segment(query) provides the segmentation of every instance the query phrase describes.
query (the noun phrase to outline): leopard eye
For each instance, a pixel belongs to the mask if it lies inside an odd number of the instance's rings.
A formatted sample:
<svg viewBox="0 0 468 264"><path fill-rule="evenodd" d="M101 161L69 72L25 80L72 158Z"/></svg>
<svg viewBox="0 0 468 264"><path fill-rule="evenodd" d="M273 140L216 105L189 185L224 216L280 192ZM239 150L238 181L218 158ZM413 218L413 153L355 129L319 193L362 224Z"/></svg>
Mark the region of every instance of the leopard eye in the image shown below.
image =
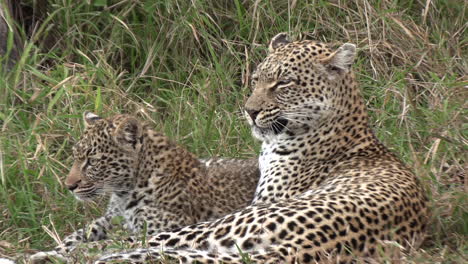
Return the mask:
<svg viewBox="0 0 468 264"><path fill-rule="evenodd" d="M258 81L258 77L255 76L251 78L251 86L252 88L250 89L253 89L255 85Z"/></svg>
<svg viewBox="0 0 468 264"><path fill-rule="evenodd" d="M94 166L97 165L98 161L98 159L94 158L89 158L88 157L87 162L90 166Z"/></svg>
<svg viewBox="0 0 468 264"><path fill-rule="evenodd" d="M83 164L82 170L85 171L91 166L96 166L98 162L98 160L94 158L87 158L85 161L84 166Z"/></svg>
<svg viewBox="0 0 468 264"><path fill-rule="evenodd" d="M292 79L283 79L285 80L281 80L277 82L275 86L283 86L291 84L291 83L295 81Z"/></svg>
<svg viewBox="0 0 468 264"><path fill-rule="evenodd" d="M295 82L293 79L285 79L281 80L277 82L276 83L271 89L273 91L275 91L277 88L287 86L292 83Z"/></svg>

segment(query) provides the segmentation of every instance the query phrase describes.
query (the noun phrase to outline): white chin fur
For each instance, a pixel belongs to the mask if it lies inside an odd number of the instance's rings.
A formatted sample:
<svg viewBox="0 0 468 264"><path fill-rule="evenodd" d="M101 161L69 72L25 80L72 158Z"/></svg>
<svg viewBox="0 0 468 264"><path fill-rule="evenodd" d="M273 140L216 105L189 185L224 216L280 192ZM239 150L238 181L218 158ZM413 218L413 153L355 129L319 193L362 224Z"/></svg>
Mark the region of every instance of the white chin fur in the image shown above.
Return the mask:
<svg viewBox="0 0 468 264"><path fill-rule="evenodd" d="M261 141L265 140L264 139L264 137L258 128L252 126L251 128L252 134L255 138Z"/></svg>
<svg viewBox="0 0 468 264"><path fill-rule="evenodd" d="M88 202L92 201L97 197L96 195L88 196L81 196L77 194L73 193L73 194L75 198L76 199L81 202Z"/></svg>
<svg viewBox="0 0 468 264"><path fill-rule="evenodd" d="M252 135L257 139L263 142L269 142L274 141L277 137L278 139L278 135L274 134L273 131L260 129L259 128L255 126L251 126Z"/></svg>
<svg viewBox="0 0 468 264"><path fill-rule="evenodd" d="M84 199L78 195L74 194L75 199L81 202L85 202L87 200L85 199Z"/></svg>

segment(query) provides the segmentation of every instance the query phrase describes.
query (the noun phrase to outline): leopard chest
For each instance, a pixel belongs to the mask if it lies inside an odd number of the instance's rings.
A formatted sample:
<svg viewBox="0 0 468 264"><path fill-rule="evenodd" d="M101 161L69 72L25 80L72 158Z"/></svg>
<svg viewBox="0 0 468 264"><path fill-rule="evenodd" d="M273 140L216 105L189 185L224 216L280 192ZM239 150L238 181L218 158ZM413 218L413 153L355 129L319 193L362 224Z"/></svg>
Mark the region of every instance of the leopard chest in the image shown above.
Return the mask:
<svg viewBox="0 0 468 264"><path fill-rule="evenodd" d="M114 194L112 196L107 209L107 215L114 217L121 217L122 221L120 222L125 230L131 233L139 233L142 227L140 223L144 223L141 213L144 211L142 198L143 197L136 192L134 192L129 194L120 196Z"/></svg>
<svg viewBox="0 0 468 264"><path fill-rule="evenodd" d="M300 193L301 171L301 162L299 149L293 149L291 148L285 151L275 143L264 143L259 158L259 167L261 175L256 191L253 203L262 202L274 202L283 199L287 199Z"/></svg>

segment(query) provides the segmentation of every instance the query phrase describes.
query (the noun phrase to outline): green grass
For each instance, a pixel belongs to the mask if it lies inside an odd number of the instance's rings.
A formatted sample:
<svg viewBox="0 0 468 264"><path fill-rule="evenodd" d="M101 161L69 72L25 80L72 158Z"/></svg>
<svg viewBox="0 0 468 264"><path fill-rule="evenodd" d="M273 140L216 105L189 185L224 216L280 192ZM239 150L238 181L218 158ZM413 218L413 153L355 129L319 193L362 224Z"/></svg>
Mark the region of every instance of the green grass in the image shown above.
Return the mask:
<svg viewBox="0 0 468 264"><path fill-rule="evenodd" d="M184 1L91 1L49 0L48 12L44 22L33 34L19 29L25 40L22 56L13 69L0 68L0 256L10 257L53 247L55 241L44 231L44 227L54 230L62 237L100 213L99 204L93 205L79 203L67 192L62 183L71 163L71 147L82 131L81 114L86 109L105 116L121 113L135 114L200 156L248 157L257 153L259 145L251 136L240 110L250 92L249 81L250 73L265 55L267 41L278 32L287 31L296 39L309 38L337 44L351 42L358 45L359 51L355 69L370 111L377 136L408 163L422 180L432 201L433 212L428 239L410 258L413 262L440 261L446 263L461 263L468 259L468 181L466 176L467 144L467 77L468 67L467 2L462 0L430 1L393 1L389 0L363 1L212 1L206 0Z"/></svg>

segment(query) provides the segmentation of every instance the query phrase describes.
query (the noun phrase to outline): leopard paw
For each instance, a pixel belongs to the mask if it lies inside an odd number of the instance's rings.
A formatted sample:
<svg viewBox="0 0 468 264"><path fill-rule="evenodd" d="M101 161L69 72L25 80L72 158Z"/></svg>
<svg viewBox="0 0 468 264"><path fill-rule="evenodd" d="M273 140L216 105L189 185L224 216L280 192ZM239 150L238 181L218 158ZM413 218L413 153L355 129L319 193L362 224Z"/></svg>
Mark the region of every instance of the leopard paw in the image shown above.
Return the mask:
<svg viewBox="0 0 468 264"><path fill-rule="evenodd" d="M29 261L32 264L38 264L51 263L55 263L59 261L67 263L67 258L61 254L56 251L46 251L44 252L40 252L33 254L35 255L30 256Z"/></svg>

